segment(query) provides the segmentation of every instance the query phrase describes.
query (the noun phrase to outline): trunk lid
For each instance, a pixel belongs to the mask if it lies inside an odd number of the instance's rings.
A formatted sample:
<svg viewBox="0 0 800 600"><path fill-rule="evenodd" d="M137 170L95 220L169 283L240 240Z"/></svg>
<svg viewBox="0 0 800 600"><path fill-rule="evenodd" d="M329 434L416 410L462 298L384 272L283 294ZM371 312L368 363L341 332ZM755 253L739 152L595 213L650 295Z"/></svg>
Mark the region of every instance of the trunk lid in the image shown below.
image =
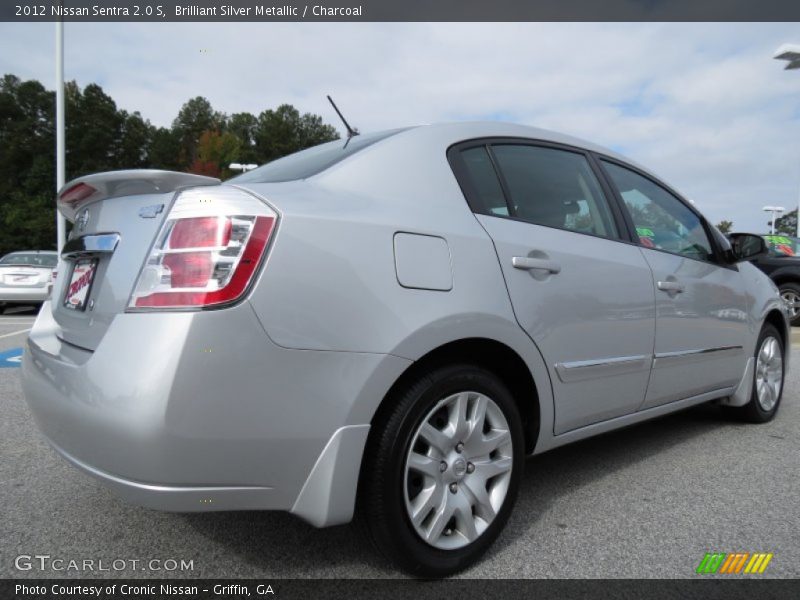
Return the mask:
<svg viewBox="0 0 800 600"><path fill-rule="evenodd" d="M7 287L11 288L22 287L26 288L37 287L45 287L49 282L53 268L47 267L33 267L18 265L0 265L0 287Z"/></svg>
<svg viewBox="0 0 800 600"><path fill-rule="evenodd" d="M185 187L220 184L218 180L189 174L157 171L125 171L93 175L70 182L59 195L59 210L75 225L62 252L62 260L52 294L52 312L60 328L59 337L65 342L90 350L95 350L116 315L124 312L141 268L153 241L169 209L176 190Z"/></svg>

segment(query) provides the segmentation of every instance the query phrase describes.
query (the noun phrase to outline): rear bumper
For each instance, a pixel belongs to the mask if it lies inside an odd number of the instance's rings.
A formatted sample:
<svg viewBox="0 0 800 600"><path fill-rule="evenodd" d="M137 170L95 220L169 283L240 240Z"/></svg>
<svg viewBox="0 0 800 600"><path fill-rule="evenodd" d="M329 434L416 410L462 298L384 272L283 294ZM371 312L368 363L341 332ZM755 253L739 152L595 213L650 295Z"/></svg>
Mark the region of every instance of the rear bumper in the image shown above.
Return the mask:
<svg viewBox="0 0 800 600"><path fill-rule="evenodd" d="M98 480L126 500L134 504L158 510L181 512L191 512L217 510L255 510L267 508L284 508L273 500L273 488L254 486L210 486L206 487L194 486L174 486L159 484L147 484L122 478L94 467L69 454L50 440L48 440L56 451L66 460L75 467Z"/></svg>
<svg viewBox="0 0 800 600"><path fill-rule="evenodd" d="M60 341L58 327L46 302L31 332L21 368L25 397L42 432L64 458L136 504L163 510L188 511L257 509L288 510L321 527L351 519L359 467L371 416L378 402L409 362L394 356L358 353L287 350L270 342L248 303L222 311L121 314L114 319L94 353Z"/></svg>
<svg viewBox="0 0 800 600"><path fill-rule="evenodd" d="M18 287L0 287L0 303L13 302L21 303L24 302L43 302L47 299L48 293L48 286L42 287Z"/></svg>

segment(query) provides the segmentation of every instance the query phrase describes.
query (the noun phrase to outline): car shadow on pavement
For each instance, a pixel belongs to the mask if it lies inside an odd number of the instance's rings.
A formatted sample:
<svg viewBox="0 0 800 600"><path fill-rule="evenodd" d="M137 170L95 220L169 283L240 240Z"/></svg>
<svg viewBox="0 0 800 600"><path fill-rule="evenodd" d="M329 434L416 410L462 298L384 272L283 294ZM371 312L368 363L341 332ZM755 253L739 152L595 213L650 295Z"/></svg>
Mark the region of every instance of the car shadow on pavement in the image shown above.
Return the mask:
<svg viewBox="0 0 800 600"><path fill-rule="evenodd" d="M504 531L487 556L491 558L533 527L547 509L555 504L563 494L591 484L596 480L666 451L672 447L721 427L738 426L713 405L705 405L572 444L528 459L516 506ZM400 575L377 552L354 525L317 529L289 514L274 512L228 512L224 513L194 513L181 515L199 534L230 551L246 564L236 576L246 577L267 574L279 574L284 577L342 577L342 567L347 566L347 576L375 576L376 570L389 577Z"/></svg>
<svg viewBox="0 0 800 600"><path fill-rule="evenodd" d="M732 418L717 405L706 403L679 412L579 441L528 459L516 506L498 542L490 550L487 556L491 556L526 532L547 510L556 505L560 497L614 474L667 452L673 447L685 444L691 439L709 434L721 428L746 426ZM566 529L571 525L558 521L556 527ZM643 497L644 503L650 499Z"/></svg>

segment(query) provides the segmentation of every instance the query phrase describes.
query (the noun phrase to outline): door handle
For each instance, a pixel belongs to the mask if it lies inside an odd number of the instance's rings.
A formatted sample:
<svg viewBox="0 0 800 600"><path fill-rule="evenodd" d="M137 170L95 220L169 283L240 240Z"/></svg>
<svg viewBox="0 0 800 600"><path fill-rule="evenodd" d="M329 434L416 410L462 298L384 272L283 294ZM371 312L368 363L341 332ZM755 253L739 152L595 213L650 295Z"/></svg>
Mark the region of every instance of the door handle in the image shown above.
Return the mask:
<svg viewBox="0 0 800 600"><path fill-rule="evenodd" d="M676 281L658 281L657 284L658 289L672 294L683 293L685 289L685 285Z"/></svg>
<svg viewBox="0 0 800 600"><path fill-rule="evenodd" d="M546 271L552 274L558 274L561 269L560 265L556 262L548 259L534 258L530 257L514 256L512 259L512 264L514 268L525 270L541 270Z"/></svg>

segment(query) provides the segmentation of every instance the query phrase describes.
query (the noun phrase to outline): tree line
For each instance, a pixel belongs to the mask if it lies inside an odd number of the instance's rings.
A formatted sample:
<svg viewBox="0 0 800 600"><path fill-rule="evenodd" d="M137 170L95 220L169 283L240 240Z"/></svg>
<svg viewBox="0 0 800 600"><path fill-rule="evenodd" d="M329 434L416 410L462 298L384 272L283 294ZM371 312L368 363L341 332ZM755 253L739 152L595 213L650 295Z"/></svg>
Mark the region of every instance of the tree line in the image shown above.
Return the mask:
<svg viewBox="0 0 800 600"><path fill-rule="evenodd" d="M113 99L98 84L89 84L82 89L73 81L65 84L65 111L66 181L86 174L117 169L154 168L189 172L223 178L231 176L228 166L231 162L262 164L301 149L338 138L336 128L323 122L320 116L308 113L302 114L292 105L284 104L256 115L244 111L229 115L215 110L206 98L199 96L186 101L169 127L154 126L137 111L131 112L118 108ZM14 75L6 74L0 81L0 255L19 249L55 249L55 93L34 80L23 81Z"/></svg>

